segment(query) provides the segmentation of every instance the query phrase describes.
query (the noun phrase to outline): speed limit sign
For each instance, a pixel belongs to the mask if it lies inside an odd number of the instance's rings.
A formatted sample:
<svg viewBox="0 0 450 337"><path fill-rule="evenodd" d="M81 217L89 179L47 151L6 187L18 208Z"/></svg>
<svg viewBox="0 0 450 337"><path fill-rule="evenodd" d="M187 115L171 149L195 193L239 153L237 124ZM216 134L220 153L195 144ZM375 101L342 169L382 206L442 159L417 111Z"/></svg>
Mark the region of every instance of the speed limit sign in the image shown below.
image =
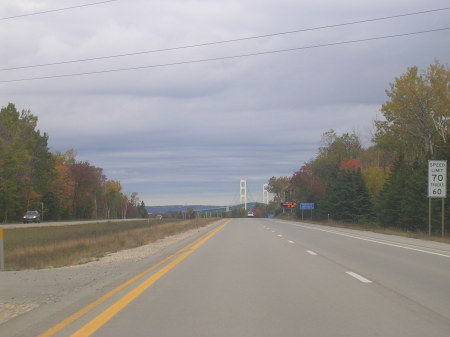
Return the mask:
<svg viewBox="0 0 450 337"><path fill-rule="evenodd" d="M447 160L428 160L428 198L446 198L447 190Z"/></svg>

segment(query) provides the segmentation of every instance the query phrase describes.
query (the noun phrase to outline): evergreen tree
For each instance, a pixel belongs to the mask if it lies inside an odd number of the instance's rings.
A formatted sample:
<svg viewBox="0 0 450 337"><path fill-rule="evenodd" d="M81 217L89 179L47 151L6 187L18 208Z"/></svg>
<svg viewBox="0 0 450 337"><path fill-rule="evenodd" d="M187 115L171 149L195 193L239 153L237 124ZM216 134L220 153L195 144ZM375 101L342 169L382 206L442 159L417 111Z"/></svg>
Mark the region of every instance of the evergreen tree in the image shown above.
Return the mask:
<svg viewBox="0 0 450 337"><path fill-rule="evenodd" d="M361 169L359 167L356 172L353 172L353 177L354 203L353 201L354 208L354 212L357 222L364 222L372 220L374 217L374 212L372 203L362 175Z"/></svg>
<svg viewBox="0 0 450 337"><path fill-rule="evenodd" d="M376 209L377 209L377 218L381 225L387 227L400 225L400 220L399 215L401 212L402 200L406 187L405 179L408 175L408 168L402 156L396 161L394 162L390 176L388 177L384 186L380 193Z"/></svg>
<svg viewBox="0 0 450 337"><path fill-rule="evenodd" d="M333 183L328 186L326 201L320 205L328 212L333 219L343 221L357 222L366 221L373 216L373 211L369 196L362 177L361 171L359 168L357 171L351 170L340 170L336 178Z"/></svg>
<svg viewBox="0 0 450 337"><path fill-rule="evenodd" d="M427 209L428 211L427 202L427 170L425 165L421 165L416 161L413 166L409 168L408 172L409 174L405 178L405 187L400 206L399 221L399 225L401 228L415 231L420 230L425 231L427 227Z"/></svg>

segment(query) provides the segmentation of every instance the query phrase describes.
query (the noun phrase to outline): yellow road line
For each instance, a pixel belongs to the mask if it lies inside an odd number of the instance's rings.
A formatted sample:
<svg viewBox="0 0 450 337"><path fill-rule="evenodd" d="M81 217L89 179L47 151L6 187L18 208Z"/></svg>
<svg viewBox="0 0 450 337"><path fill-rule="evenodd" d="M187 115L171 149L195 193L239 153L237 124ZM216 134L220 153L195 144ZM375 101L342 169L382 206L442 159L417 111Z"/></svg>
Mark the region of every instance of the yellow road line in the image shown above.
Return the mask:
<svg viewBox="0 0 450 337"><path fill-rule="evenodd" d="M146 270L120 285L103 296L85 307L84 308L68 317L53 327L36 337L50 337L54 335L58 332L71 324L75 321L83 316L98 306L130 285L159 267L183 252L183 251L187 250L192 247L197 243L201 241L211 233L217 229L207 233L198 239L182 248L173 254ZM229 221L222 225L223 226L229 223Z"/></svg>
<svg viewBox="0 0 450 337"><path fill-rule="evenodd" d="M141 294L148 288L192 253L227 225L230 221L227 222L218 227L189 249L167 265L129 292L116 302L72 335L70 337L88 337L96 331Z"/></svg>

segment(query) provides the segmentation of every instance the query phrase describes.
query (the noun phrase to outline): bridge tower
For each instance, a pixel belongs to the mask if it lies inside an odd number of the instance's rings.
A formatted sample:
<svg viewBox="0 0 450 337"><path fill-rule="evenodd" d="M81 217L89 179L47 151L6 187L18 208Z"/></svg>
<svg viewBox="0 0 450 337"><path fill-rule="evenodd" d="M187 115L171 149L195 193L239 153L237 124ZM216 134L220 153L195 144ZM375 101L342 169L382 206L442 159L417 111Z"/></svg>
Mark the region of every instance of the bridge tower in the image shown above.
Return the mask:
<svg viewBox="0 0 450 337"><path fill-rule="evenodd" d="M269 193L267 189L268 188L268 184L263 184L263 199L262 197L263 203L268 204L269 204Z"/></svg>
<svg viewBox="0 0 450 337"><path fill-rule="evenodd" d="M247 210L247 195L246 180L240 180L240 203L244 203L245 210Z"/></svg>

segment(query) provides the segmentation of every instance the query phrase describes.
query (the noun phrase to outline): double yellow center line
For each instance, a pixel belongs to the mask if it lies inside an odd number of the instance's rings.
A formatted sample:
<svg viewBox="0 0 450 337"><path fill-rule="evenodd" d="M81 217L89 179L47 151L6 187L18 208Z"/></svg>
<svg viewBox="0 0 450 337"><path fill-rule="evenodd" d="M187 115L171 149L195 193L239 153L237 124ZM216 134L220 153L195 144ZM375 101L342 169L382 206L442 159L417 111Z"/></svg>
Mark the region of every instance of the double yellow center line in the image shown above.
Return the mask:
<svg viewBox="0 0 450 337"><path fill-rule="evenodd" d="M64 320L37 337L48 337L52 336L89 312L105 301L118 293L136 281L168 262L170 262L162 268L129 292L73 334L72 337L85 337L90 336L142 293L153 284L207 241L232 221L230 219L204 235L195 241L189 244L165 259L117 287L79 311Z"/></svg>

